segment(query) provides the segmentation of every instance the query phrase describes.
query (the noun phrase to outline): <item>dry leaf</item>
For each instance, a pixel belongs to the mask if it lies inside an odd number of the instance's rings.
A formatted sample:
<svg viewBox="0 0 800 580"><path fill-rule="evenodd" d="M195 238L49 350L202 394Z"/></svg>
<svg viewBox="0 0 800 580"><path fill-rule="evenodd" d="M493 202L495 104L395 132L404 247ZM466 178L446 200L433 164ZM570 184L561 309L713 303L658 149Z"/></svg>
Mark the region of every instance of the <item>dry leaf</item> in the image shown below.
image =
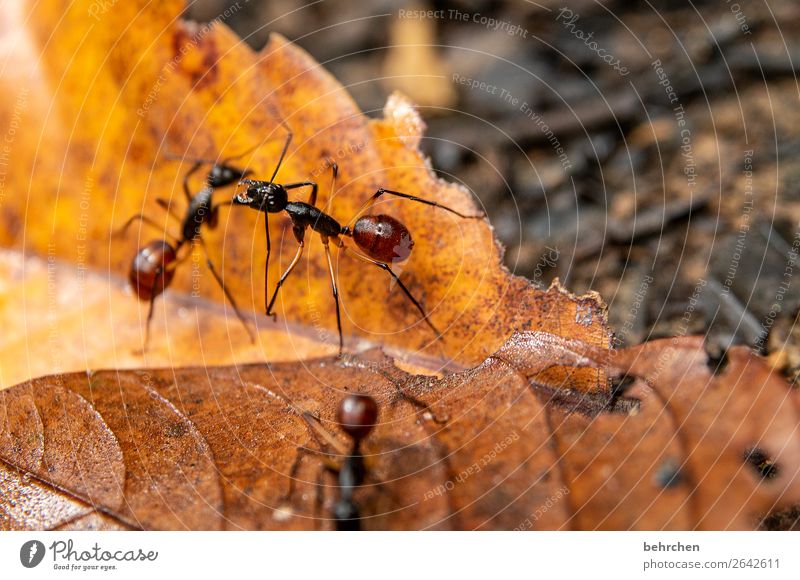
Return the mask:
<svg viewBox="0 0 800 580"><path fill-rule="evenodd" d="M4 62L13 62L1 78L0 128L21 124L12 145L14 170L6 174L6 196L0 210L0 242L84 268L124 276L137 247L164 234L144 226L126 239L111 239L111 232L139 210L173 230L176 226L154 202L157 197L168 197L178 212L186 207L180 184L188 165L165 159L165 152L208 157L233 155L265 140L247 162L259 178L271 175L285 136L278 119L283 117L295 133L292 147L277 179L285 183L310 179L320 182L320 206L329 203L328 158L337 162L341 171L330 213L344 224L380 185L439 201L467 213L480 211L466 190L436 179L417 147L425 126L411 104L400 95L389 99L383 119L367 120L341 86L304 52L277 35L256 55L220 21L211 26L180 21L183 1L118 3L95 18L87 17L90 2L50 1L13 7L0 16L9 40L2 46ZM610 344L603 306L595 295L576 299L557 284L545 293L505 270L490 225L482 220L462 220L443 211L402 200L387 201L378 208L407 224L417 245L399 274L445 335L437 339L385 273L346 256L336 258L343 305L344 324L350 347L359 348L361 338L416 356L425 356L458 368L479 363L517 330L538 329L604 346ZM224 209L218 229L205 235L231 292L247 312L263 313L264 242L262 217L247 208ZM280 321L305 325L333 352L336 341L334 306L321 243L312 235L303 261L283 289L277 308ZM271 216L273 243L270 288L297 249L284 213ZM222 301L221 293L202 264L179 270L172 288ZM203 349L193 342L176 344L162 327L153 345L197 357ZM256 360L284 360L306 356L265 345ZM85 368L85 359L64 360L64 371ZM585 389L596 388L597 373L588 373ZM206 348L231 353L230 345L209 344ZM140 333L135 341L118 348L141 349ZM26 320L37 320L37 313L27 310Z"/></svg>
<svg viewBox="0 0 800 580"><path fill-rule="evenodd" d="M337 262L346 334L353 350L377 342L393 355L438 370L448 366L473 369L441 378L405 374L380 354L264 365L175 369L188 361L223 363L303 358L335 350L335 317L321 245L312 239L304 261L281 295L279 331L263 317L264 218L245 208L225 209L219 228L206 236L230 289L258 326L260 342L251 350L238 325L187 296L191 293L223 303L205 268L179 270L172 294L161 300L153 357L140 358L143 308L120 283L137 248L161 233L143 229L120 241L109 234L139 210L174 227L154 199L168 196L177 212L186 208L180 184L187 167L164 157L166 152L215 158L235 154L263 141L247 163L260 178L270 176L285 137L279 118L291 125L295 137L278 181L319 181L321 207L329 202L328 162L337 161L341 178L329 211L344 223L378 187L385 186L444 203L466 213L479 211L466 191L435 178L418 148L425 126L409 101L395 94L379 120L366 120L342 87L303 52L277 35L256 55L220 22L211 27L180 21L181 1L119 3L87 18L92 3L48 0L34 4L13 4L0 15L4 66L0 123L7 145L0 203L0 244L17 249L2 257L4 345L0 380L6 385L47 371L89 369L108 355L115 368L164 361L165 370L65 374L37 379L2 392L0 443L3 525L10 528L327 528L336 489L322 472L319 451L340 457L346 443L331 422L345 390L370 391L381 403L380 425L366 443L371 480L358 494L366 528L745 529L798 502L798 395L745 350L731 350L725 370L712 374L699 338L678 338L611 353L603 305L597 296L575 297L556 284L545 293L504 270L490 225L396 199L379 206L408 225L417 245L400 275L445 334L436 338L381 271L343 257ZM296 249L285 216L272 216L271 288ZM603 377L615 377L613 396Z"/></svg>
<svg viewBox="0 0 800 580"><path fill-rule="evenodd" d="M474 369L440 379L405 374L376 350L344 361L331 358L283 364L74 374L38 379L0 393L0 416L7 418L0 433L0 475L5 492L0 502L0 521L5 529L145 528L150 529L329 529L338 486L323 470L323 456L340 462L349 444L333 423L338 402L349 391L367 392L380 402L379 424L363 445L369 477L356 494L364 528L379 529L744 529L757 528L763 516L800 500L800 439L797 435L800 400L763 362L742 349L731 350L725 371L713 375L699 339L661 341L615 353L540 332L516 335L495 355ZM611 375L636 377L621 397L615 399L539 384L534 377L553 366L601 367Z"/></svg>

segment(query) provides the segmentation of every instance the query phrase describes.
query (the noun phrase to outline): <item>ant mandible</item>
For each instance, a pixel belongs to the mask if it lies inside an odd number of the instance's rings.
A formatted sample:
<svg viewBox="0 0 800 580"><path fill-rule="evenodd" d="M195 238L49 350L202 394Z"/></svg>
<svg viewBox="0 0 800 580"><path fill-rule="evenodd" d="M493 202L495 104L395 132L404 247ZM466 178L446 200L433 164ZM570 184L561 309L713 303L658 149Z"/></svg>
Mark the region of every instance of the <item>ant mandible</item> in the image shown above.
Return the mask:
<svg viewBox="0 0 800 580"><path fill-rule="evenodd" d="M340 237L350 237L364 254L354 251L350 253L357 258L382 269L391 276L421 315L424 322L439 336L440 332L430 321L424 309L389 265L407 260L414 244L409 231L403 223L388 215L364 215L380 197L387 194L442 209L465 219L480 219L485 215L466 215L442 204L397 191L380 188L372 195L347 224L343 226L327 212L316 207L317 195L317 185L311 182L283 185L274 182L281 161L268 181L246 179L240 180L240 185L248 185L246 191L235 194L232 201L234 205L243 205L264 213L268 265L271 249L267 214L286 211L292 222L293 233L299 245L297 252L278 282L270 300L267 302L267 279L265 274L265 292L266 314L275 317L272 311L279 290L298 262L304 250L305 231L310 228L319 234L324 247L329 268L332 291L335 302L340 356L343 349L343 339L338 290L329 245L330 240L343 252L349 249ZM287 190L307 185L313 186L307 202L289 202ZM331 162L332 179L330 200L335 192L335 182L338 171L337 163ZM290 133L285 144L284 153L288 147L291 137Z"/></svg>
<svg viewBox="0 0 800 580"><path fill-rule="evenodd" d="M358 531L360 527L360 515L358 507L353 499L354 490L363 484L366 476L366 469L360 447L361 441L367 437L377 423L378 409L376 401L368 395L362 394L351 394L343 399L337 412L337 421L340 427L352 440L352 447L338 471L338 476L340 491L340 496L334 508L334 516L338 531Z"/></svg>
<svg viewBox="0 0 800 580"><path fill-rule="evenodd" d="M171 284L177 267L191 254L191 250L179 259L178 252L185 244L191 247L198 245L202 248L209 269L250 337L251 342L255 342L255 336L238 307L236 301L225 286L222 278L213 263L202 235L202 229L204 225L211 229L217 226L220 207L232 205L230 201L213 203L213 195L216 189L228 186L253 173L248 169L242 169L230 163L250 153L258 147L260 143L243 152L220 161L198 158L183 158L169 154L166 158L178 160L187 159L194 163L184 176L182 186L188 204L183 217L174 212L168 200L158 197L155 202L172 217L181 222L180 236L165 233L172 241L163 239L153 240L140 249L132 260L129 272L129 282L140 301L149 302L145 340L145 351L149 343L150 329L154 308L154 300ZM199 192L191 194L189 179L205 164L212 165L205 179L205 185ZM162 226L141 212L127 220L115 234L123 234L137 220L162 230Z"/></svg>

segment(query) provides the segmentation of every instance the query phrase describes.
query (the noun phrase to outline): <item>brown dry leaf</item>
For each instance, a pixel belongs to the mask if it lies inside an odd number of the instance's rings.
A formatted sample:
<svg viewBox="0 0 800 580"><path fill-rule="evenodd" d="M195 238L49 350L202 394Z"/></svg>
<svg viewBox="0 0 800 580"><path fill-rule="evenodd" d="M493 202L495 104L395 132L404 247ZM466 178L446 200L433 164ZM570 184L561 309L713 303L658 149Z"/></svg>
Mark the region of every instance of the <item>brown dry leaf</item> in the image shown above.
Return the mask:
<svg viewBox="0 0 800 580"><path fill-rule="evenodd" d="M165 152L216 158L235 154L265 140L247 162L259 178L270 176L286 134L277 121L282 116L294 131L294 141L278 181L319 180L321 206L330 201L328 157L339 163L340 175L331 213L344 224L380 185L441 202L467 213L480 211L466 190L436 179L417 147L425 127L411 104L398 94L388 101L383 119L367 120L341 86L304 52L276 35L260 53L254 53L220 21L211 26L180 21L183 0L156 2L118 2L101 13L90 1L49 0L14 5L0 15L2 61L7 65L0 79L0 131L12 137L0 208L0 244L54 258L77 269L124 276L137 247L164 234L144 226L123 239L111 238L111 232L140 210L174 232L176 226L154 200L166 196L179 212L186 207L180 184L188 165L165 159ZM442 211L401 200L388 201L379 207L407 224L416 243L413 255L399 273L445 335L436 338L385 273L346 256L336 257L348 346L354 350L377 343L406 358L428 358L431 368L465 368L483 361L516 330L538 329L604 346L610 344L603 306L595 294L577 299L557 284L545 293L504 270L491 227L483 220L463 220ZM223 209L219 227L204 234L229 288L262 329L272 328L263 315L264 238L263 217L246 208ZM336 351L334 306L321 243L312 235L304 259L284 288L277 309L281 329L287 323L303 325L328 354ZM170 364L214 351L219 362L236 362L236 346L224 331L222 341L175 341L164 324L155 327L152 356L141 364ZM285 214L270 216L274 252L270 270L270 288L297 249ZM179 270L172 288L222 302L222 296L202 262ZM252 361L303 359L315 349L287 348L262 340ZM84 369L92 354L75 348L62 359L62 371ZM140 322L116 346L132 352L142 348ZM18 358L2 357L4 375L27 378ZM25 324L39 326L45 313L23 306ZM64 324L59 331L79 343L83 329ZM597 373L588 372L583 389L598 389ZM25 340L25 327L5 329L17 341ZM199 175L191 187L201 187ZM233 191L218 193L223 200Z"/></svg>
<svg viewBox="0 0 800 580"><path fill-rule="evenodd" d="M741 348L730 351L726 369L713 375L699 339L659 341L615 353L544 333L526 333L516 336L479 367L440 379L406 374L376 350L354 358L232 367L78 373L37 379L0 393L0 480L5 491L0 502L0 525L7 529L295 529L330 528L337 481L323 470L323 454L340 463L349 443L334 425L335 407L347 391L369 392L380 404L378 426L364 443L369 478L356 493L365 529L748 529L758 527L764 516L800 501L800 399L764 363ZM612 376L630 375L635 380L616 400L539 384L534 377L551 366L600 367Z"/></svg>
<svg viewBox="0 0 800 580"><path fill-rule="evenodd" d="M471 213L478 210L466 191L435 178L418 148L425 127L410 102L397 94L388 101L382 120L366 120L342 87L306 54L278 36L256 55L221 23L209 27L180 21L182 1L120 2L92 15L92 2L11 3L0 15L2 60L0 130L4 135L0 189L0 245L16 248L0 259L3 336L0 377L5 385L48 371L94 368L164 364L169 370L85 372L38 379L4 391L0 443L3 524L8 527L236 528L329 527L331 481L317 485L321 462L313 453L299 461L293 493L286 497L298 446L336 454L344 442L330 423L344 390L370 391L381 403L381 424L367 444L372 481L358 493L367 528L751 528L761 517L798 502L797 395L744 350L731 351L725 372L711 375L699 339L683 338L610 354L604 307L596 295L575 298L557 284L545 293L503 269L491 226L406 202L388 201L379 208L408 224L417 246L400 275L445 334L435 338L384 274L344 257L337 262L348 346L355 351L378 342L393 356L438 370L448 366L474 369L442 378L409 375L373 351L361 357L221 367L175 368L188 362L226 364L252 360L291 360L335 352L335 317L321 245L312 239L305 259L281 296L278 327L263 318L263 217L243 208L228 209L207 239L229 287L259 326L259 343L251 348L237 324L187 295L223 300L202 265L180 269L172 293L160 301L152 353L140 358L143 310L120 282L137 247L160 234L144 229L126 239L111 239L111 231L139 210L175 228L154 199L167 196L179 212L186 206L179 184L188 165L165 159L165 152L217 158L232 155L265 140L247 163L259 177L269 177L283 142L282 117L296 134L278 181L319 180L322 207L329 202L328 158L340 164L340 178L330 212L344 223L380 185L406 191ZM270 287L296 250L285 216L271 216L274 249ZM622 398L610 400L603 374L636 377ZM339 444L328 449L319 429L330 431ZM321 427L303 417L304 411L320 417ZM523 334L502 346L514 331L547 331Z"/></svg>
<svg viewBox="0 0 800 580"><path fill-rule="evenodd" d="M156 302L153 330L169 339L142 353L129 346L142 343L147 309L136 300L126 281L89 271L80 272L69 265L3 249L0 253L0 327L4 329L24 329L24 332L3 332L0 336L0 389L9 387L34 377L72 370L76 367L130 369L146 366L167 366L212 365L249 362L260 359L263 345L282 352L289 352L307 358L329 355L333 350L301 326L286 332L280 325L266 324L261 326L257 344L253 345L237 320L219 304L170 291Z"/></svg>

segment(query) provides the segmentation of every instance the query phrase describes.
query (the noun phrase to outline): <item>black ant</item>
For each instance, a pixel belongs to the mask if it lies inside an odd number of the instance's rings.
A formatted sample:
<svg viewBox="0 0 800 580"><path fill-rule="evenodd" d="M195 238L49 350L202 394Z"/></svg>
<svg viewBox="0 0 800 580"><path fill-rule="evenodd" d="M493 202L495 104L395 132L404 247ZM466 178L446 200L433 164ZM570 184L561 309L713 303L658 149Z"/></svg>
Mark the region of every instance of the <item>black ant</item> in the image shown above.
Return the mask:
<svg viewBox="0 0 800 580"><path fill-rule="evenodd" d="M360 447L361 443L375 427L378 415L378 405L371 396L364 394L350 394L341 401L336 414L336 422L353 443L347 452L322 425L317 417L307 412L302 415L317 439L321 438L328 443L322 443L324 449L327 445L333 448L335 452L319 451L304 446L298 447L298 453L289 475L289 489L284 497L285 502L290 502L295 489L295 484L302 459L309 454L321 455L323 464L317 480L318 491L316 501L317 508L325 501L321 492L325 473L335 475L338 479L339 497L334 505L333 514L337 530L360 530L360 511L353 497L356 489L363 484L367 476L367 471ZM340 466L332 457L345 457Z"/></svg>
<svg viewBox="0 0 800 580"><path fill-rule="evenodd" d="M178 251L185 245L199 245L205 254L208 267L253 342L255 337L234 299L225 286L222 278L213 263L202 235L202 226L213 229L217 226L220 207L232 205L231 200L214 204L213 195L216 189L231 185L252 173L249 169L242 169L230 163L250 153L262 143L260 143L246 151L219 161L211 159L186 158L194 163L183 179L183 189L188 205L182 218L174 212L168 200L158 197L155 202L181 223L181 236L166 234L172 241L162 240L152 240L139 250L132 261L129 272L129 281L138 298L149 303L145 341L145 350L149 342L150 327L154 309L154 301L171 283L178 265L191 254L191 250L178 260ZM205 164L211 164L203 189L193 195L190 190L189 179ZM124 234L133 222L138 220L162 230L162 226L140 212L130 218L115 234ZM166 158L179 160L183 158L169 154Z"/></svg>
<svg viewBox="0 0 800 580"><path fill-rule="evenodd" d="M376 401L368 395L362 394L351 394L343 399L337 412L337 421L340 427L352 440L352 447L338 471L340 494L339 498L334 508L334 516L338 531L358 531L360 527L360 515L358 507L353 499L354 491L365 482L366 470L363 456L360 449L361 441L367 437L377 423L378 409Z"/></svg>
<svg viewBox="0 0 800 580"><path fill-rule="evenodd" d="M480 219L483 215L471 216L465 215L444 205L400 192L381 188L377 190L344 227L325 211L316 207L317 195L317 184L310 182L283 185L273 182L283 158L283 154L272 176L268 181L244 179L239 183L248 186L244 193L240 192L233 196L232 204L246 206L265 213L265 228L267 243L267 265L271 250L268 221L268 214L286 211L292 222L293 233L299 245L297 252L278 282L270 300L267 302L267 284L265 275L265 292L266 314L275 317L272 312L279 290L298 262L303 252L305 232L309 227L319 234L324 247L330 272L332 292L335 300L340 356L343 349L343 340L338 292L329 245L330 240L343 251L349 249L340 237L351 237L363 253L351 252L355 257L384 270L389 274L420 313L424 322L438 335L442 335L430 321L424 309L389 265L407 260L414 245L410 232L399 220L387 215L362 215L384 194L395 196L445 210L465 219ZM287 190L303 186L311 186L312 190L307 202L289 202ZM338 167L336 163L331 162L332 177L331 194L333 198ZM285 153L291 139L290 133L283 148Z"/></svg>

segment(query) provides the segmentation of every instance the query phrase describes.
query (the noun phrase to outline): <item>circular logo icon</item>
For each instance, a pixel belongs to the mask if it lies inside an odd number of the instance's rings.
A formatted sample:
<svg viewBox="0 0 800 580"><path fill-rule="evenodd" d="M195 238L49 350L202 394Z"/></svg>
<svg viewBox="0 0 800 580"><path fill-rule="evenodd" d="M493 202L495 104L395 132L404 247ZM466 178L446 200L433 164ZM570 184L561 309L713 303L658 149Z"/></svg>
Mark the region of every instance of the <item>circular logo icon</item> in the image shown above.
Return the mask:
<svg viewBox="0 0 800 580"><path fill-rule="evenodd" d="M40 564L45 555L45 547L43 543L37 540L30 540L23 544L20 550L20 560L23 566L27 568L33 568Z"/></svg>

